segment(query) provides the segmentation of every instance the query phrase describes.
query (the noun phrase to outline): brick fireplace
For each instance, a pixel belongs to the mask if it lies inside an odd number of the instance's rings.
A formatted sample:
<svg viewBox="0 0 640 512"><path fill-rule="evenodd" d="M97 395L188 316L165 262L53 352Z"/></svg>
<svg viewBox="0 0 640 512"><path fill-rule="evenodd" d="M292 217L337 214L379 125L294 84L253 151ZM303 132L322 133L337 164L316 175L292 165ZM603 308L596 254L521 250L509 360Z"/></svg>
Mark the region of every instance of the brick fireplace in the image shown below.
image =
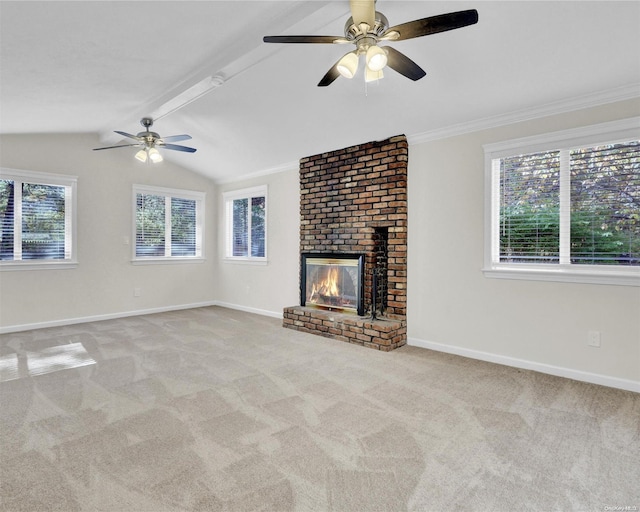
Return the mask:
<svg viewBox="0 0 640 512"><path fill-rule="evenodd" d="M285 308L283 326L386 351L406 344L407 224L407 179L408 145L404 134L381 141L371 142L300 159L300 249L301 261L306 254L321 255L362 255L364 260L363 307L358 314L325 307L308 307L300 305ZM300 275L301 284L306 280Z"/></svg>

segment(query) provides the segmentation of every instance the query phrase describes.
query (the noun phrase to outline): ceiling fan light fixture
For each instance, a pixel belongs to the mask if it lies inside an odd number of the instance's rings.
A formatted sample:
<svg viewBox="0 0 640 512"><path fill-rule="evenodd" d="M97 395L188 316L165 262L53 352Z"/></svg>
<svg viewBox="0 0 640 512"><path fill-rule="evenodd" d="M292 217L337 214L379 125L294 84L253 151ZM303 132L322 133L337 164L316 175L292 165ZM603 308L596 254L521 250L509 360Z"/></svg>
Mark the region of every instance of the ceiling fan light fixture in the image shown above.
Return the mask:
<svg viewBox="0 0 640 512"><path fill-rule="evenodd" d="M135 158L139 161L143 163L145 163L146 162L148 157L146 149L141 149L135 154Z"/></svg>
<svg viewBox="0 0 640 512"><path fill-rule="evenodd" d="M358 57L356 52L350 52L343 56L338 63L336 67L337 71L344 77L350 79L354 77L357 71L358 65Z"/></svg>
<svg viewBox="0 0 640 512"><path fill-rule="evenodd" d="M148 156L152 163L158 163L163 161L163 158L160 152L155 148L150 148L148 151Z"/></svg>
<svg viewBox="0 0 640 512"><path fill-rule="evenodd" d="M366 54L366 58L367 68L374 72L381 71L387 64L387 54L384 49L376 45L374 45L369 47Z"/></svg>

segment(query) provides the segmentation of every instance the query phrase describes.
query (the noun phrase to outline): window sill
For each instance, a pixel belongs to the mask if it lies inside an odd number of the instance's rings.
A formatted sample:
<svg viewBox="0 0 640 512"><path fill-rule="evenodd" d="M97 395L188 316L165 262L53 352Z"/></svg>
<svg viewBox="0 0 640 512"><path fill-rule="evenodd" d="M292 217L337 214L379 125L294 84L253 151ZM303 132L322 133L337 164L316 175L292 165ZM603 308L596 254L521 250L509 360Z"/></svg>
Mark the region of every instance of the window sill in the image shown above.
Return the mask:
<svg viewBox="0 0 640 512"><path fill-rule="evenodd" d="M0 271L26 271L49 270L63 270L74 269L78 267L78 261L51 261L53 260L42 261L26 260L18 261L4 260L0 265Z"/></svg>
<svg viewBox="0 0 640 512"><path fill-rule="evenodd" d="M484 276L489 278L523 280L544 281L574 283L606 285L635 286L640 287L640 268L634 267L628 267L624 270L602 267L586 270L573 267L561 266L517 266L495 266L483 269Z"/></svg>
<svg viewBox="0 0 640 512"><path fill-rule="evenodd" d="M146 258L136 258L131 260L132 265L151 265L174 264L197 264L204 263L206 260L202 257L150 257Z"/></svg>
<svg viewBox="0 0 640 512"><path fill-rule="evenodd" d="M267 265L269 261L265 258L257 258L235 257L226 257L223 259L224 263L238 264L253 265Z"/></svg>

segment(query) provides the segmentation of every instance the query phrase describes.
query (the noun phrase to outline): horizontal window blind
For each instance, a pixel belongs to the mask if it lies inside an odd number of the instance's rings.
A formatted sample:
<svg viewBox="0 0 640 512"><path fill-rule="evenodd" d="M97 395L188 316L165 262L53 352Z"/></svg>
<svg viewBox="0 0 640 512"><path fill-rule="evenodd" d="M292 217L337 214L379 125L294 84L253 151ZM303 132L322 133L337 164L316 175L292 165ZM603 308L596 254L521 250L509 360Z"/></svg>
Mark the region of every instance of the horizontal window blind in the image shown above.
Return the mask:
<svg viewBox="0 0 640 512"><path fill-rule="evenodd" d="M500 162L500 201L499 238L500 242L499 257L501 262L534 263L558 263L560 251L559 240L560 218L560 152L552 151L504 158Z"/></svg>
<svg viewBox="0 0 640 512"><path fill-rule="evenodd" d="M267 250L267 186L260 186L253 188L224 192L226 219L226 257L250 260L266 260Z"/></svg>
<svg viewBox="0 0 640 512"><path fill-rule="evenodd" d="M252 198L251 207L251 253L252 257L265 257L265 246L266 242L265 237L265 228L266 198L263 196Z"/></svg>
<svg viewBox="0 0 640 512"><path fill-rule="evenodd" d="M171 256L195 256L199 249L196 234L196 200L177 198L173 197L171 200Z"/></svg>
<svg viewBox="0 0 640 512"><path fill-rule="evenodd" d="M22 183L22 259L65 259L65 188L60 186L43 185L39 184Z"/></svg>
<svg viewBox="0 0 640 512"><path fill-rule="evenodd" d="M0 260L14 260L14 230L16 202L15 197L15 184L13 180L6 180L0 180L0 225L1 229L0 236Z"/></svg>
<svg viewBox="0 0 640 512"><path fill-rule="evenodd" d="M248 206L248 198L233 200L232 251L232 256L247 256L248 254L249 241L248 234L249 225Z"/></svg>
<svg viewBox="0 0 640 512"><path fill-rule="evenodd" d="M570 151L570 166L571 200L570 242L571 262L577 264L622 265L640 265L640 143L636 141L624 143L575 149Z"/></svg>
<svg viewBox="0 0 640 512"><path fill-rule="evenodd" d="M136 227L136 257L165 256L165 196L140 193L137 196Z"/></svg>

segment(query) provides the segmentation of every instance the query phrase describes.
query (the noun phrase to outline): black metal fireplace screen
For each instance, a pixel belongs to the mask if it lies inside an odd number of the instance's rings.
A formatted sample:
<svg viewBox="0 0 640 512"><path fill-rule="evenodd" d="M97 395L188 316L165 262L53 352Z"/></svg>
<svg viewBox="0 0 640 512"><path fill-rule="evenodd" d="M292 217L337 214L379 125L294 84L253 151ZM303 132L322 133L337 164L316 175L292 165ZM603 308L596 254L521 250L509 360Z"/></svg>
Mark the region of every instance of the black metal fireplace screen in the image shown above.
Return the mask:
<svg viewBox="0 0 640 512"><path fill-rule="evenodd" d="M364 254L320 253L302 253L301 258L301 306L355 313L364 316Z"/></svg>

